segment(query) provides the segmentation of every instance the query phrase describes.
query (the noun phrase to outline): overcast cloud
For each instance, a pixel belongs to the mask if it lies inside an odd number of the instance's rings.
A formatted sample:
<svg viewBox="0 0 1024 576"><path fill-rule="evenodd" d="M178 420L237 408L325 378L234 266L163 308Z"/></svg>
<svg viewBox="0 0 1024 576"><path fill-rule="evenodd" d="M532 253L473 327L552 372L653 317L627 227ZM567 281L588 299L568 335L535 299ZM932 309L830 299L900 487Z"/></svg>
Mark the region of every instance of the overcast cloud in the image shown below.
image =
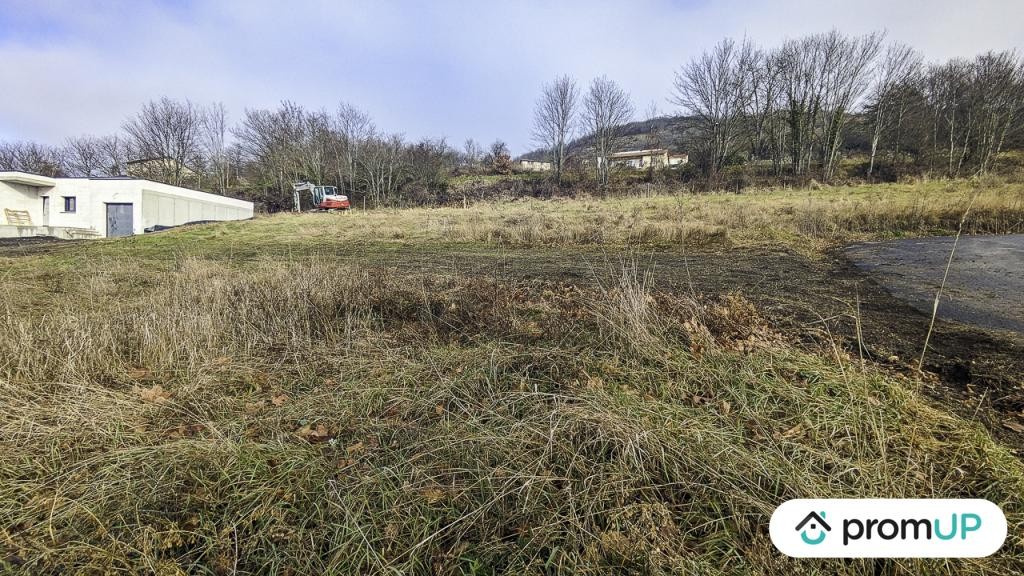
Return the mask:
<svg viewBox="0 0 1024 576"><path fill-rule="evenodd" d="M196 3L185 0L106 2L26 0L0 0L0 139L31 139L57 144L70 135L111 133L145 101L165 96L226 104L235 122L246 108L272 107L285 98L314 109L333 110L342 99L367 110L381 129L405 133L407 137L444 136L458 146L468 136L485 143L501 137L518 153L529 149L532 106L542 84L558 74L568 73L584 81L605 73L629 90L641 111L653 100L665 112L674 69L724 36L746 37L765 45L776 45L786 38L837 28L850 34L886 29L890 38L913 44L931 61L1019 47L1024 39L1024 0L864 0L837 3L825 0L566 2L387 2L297 1L276 3L241 0Z"/></svg>

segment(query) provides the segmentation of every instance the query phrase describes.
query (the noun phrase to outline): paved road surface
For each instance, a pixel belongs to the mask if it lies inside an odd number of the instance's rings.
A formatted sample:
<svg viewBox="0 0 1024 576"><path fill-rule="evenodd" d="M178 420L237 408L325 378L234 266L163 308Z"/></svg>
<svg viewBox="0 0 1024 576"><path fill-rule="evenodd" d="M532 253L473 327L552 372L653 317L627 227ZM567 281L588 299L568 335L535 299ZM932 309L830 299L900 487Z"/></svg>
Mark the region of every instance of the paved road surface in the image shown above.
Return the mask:
<svg viewBox="0 0 1024 576"><path fill-rule="evenodd" d="M997 236L963 236L958 242L938 312L938 318L1024 334L1024 234ZM953 237L934 237L858 244L847 248L846 255L859 269L870 274L892 294L927 314L931 313L935 294L940 284L953 243Z"/></svg>

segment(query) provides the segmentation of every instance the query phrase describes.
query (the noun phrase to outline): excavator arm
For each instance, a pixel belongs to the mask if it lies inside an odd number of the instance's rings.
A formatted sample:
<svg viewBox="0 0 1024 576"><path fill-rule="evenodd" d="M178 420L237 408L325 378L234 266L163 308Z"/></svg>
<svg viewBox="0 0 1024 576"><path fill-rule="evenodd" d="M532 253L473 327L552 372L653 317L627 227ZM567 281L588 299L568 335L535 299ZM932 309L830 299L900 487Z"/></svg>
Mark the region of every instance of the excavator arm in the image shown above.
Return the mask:
<svg viewBox="0 0 1024 576"><path fill-rule="evenodd" d="M336 210L346 210L350 208L350 203L347 197L343 195L338 195L336 187L332 186L321 186L315 185L309 182L298 182L293 184L293 189L296 211L301 211L300 193L308 191L310 193L314 209L331 211Z"/></svg>
<svg viewBox="0 0 1024 576"><path fill-rule="evenodd" d="M301 201L300 194L307 191L312 194L314 207L318 203L315 192L315 186L309 182L297 182L293 184L293 193L295 209L296 212L301 211Z"/></svg>

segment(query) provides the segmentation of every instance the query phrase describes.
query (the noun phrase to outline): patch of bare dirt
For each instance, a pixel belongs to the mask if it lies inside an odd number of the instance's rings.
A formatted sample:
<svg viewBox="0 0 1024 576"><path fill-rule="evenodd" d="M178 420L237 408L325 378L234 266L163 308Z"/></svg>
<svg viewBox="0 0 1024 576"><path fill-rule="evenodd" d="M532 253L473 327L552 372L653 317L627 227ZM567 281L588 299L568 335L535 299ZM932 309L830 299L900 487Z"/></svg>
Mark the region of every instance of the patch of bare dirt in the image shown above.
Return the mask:
<svg viewBox="0 0 1024 576"><path fill-rule="evenodd" d="M0 256L9 257L23 256L41 254L49 252L54 248L74 241L42 236L35 237L0 238Z"/></svg>
<svg viewBox="0 0 1024 576"><path fill-rule="evenodd" d="M626 261L635 260L650 272L655 287L669 291L715 296L737 293L752 301L771 322L790 337L804 342L808 346L830 349L833 342L853 359L863 358L897 372L915 375L930 317L889 293L880 283L853 265L840 248L818 260L785 250L749 249L692 252L687 254L657 252L628 255L621 252L594 250L504 250L498 254L447 249L444 253L399 250L383 259L382 266L423 271L444 271L511 279L520 277L554 279L582 285L610 281ZM924 390L966 417L980 419L993 433L1011 445L1024 448L1024 336L1005 331L990 330L956 322L938 320L924 361Z"/></svg>

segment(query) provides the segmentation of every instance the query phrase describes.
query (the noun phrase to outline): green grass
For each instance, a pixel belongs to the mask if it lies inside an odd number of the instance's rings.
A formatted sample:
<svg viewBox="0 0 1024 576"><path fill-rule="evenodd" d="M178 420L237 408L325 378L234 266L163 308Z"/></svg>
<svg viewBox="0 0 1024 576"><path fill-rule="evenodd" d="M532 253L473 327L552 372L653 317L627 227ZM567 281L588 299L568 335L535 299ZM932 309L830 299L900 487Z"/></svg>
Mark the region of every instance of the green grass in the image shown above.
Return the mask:
<svg viewBox="0 0 1024 576"><path fill-rule="evenodd" d="M767 536L767 517L782 500L800 497L983 497L1004 507L1011 533L1001 552L988 560L887 560L886 574L1017 574L1024 565L1024 465L980 427L924 399L917 382L861 363L836 350L796 347L737 295L700 300L653 289L643 270L631 262L575 284L390 265L388 254L400 250L499 250L507 240L481 239L460 231L476 217L494 224L530 212L569 222L638 208L640 220L654 220L671 207L743 204L779 214L802 202L864 206L881 190L781 192L777 195L535 203L346 215L287 215L184 229L124 240L62 245L49 254L3 259L0 296L0 560L11 573L300 574L308 573L539 574L876 574L879 566L870 561L796 561L776 553ZM779 236L730 227L729 243L811 237L779 219ZM631 245L625 219L610 231L619 248ZM530 251L559 246L536 237Z"/></svg>

